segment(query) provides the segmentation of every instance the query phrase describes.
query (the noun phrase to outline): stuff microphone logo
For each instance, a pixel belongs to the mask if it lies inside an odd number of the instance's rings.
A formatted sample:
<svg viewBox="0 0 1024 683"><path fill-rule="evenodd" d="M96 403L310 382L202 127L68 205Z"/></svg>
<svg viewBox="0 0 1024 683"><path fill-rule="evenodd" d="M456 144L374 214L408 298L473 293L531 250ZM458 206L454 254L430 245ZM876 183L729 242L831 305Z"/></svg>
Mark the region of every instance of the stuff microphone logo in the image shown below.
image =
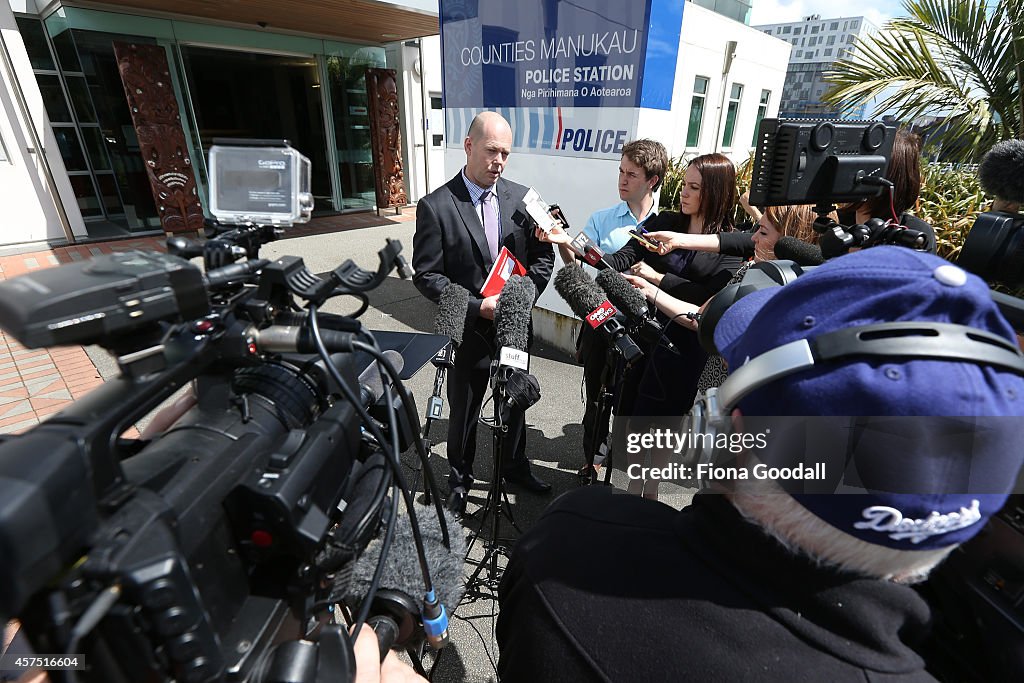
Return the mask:
<svg viewBox="0 0 1024 683"><path fill-rule="evenodd" d="M615 308L609 301L605 300L601 305L589 314L586 319L589 325L595 329L601 325L607 320L611 318L617 312Z"/></svg>

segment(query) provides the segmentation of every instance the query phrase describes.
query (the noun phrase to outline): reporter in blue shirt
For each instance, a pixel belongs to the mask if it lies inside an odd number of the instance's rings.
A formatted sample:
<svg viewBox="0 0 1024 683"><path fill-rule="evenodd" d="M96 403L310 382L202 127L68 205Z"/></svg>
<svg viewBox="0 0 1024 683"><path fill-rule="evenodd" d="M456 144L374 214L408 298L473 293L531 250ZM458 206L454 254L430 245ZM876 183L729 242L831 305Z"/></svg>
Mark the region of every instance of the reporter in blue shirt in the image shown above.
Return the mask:
<svg viewBox="0 0 1024 683"><path fill-rule="evenodd" d="M648 139L638 139L624 145L618 171L618 190L620 202L610 207L593 212L582 231L607 254L616 252L630 239L629 232L658 212L654 194L661 186L669 163L667 151L661 143ZM631 383L622 376L623 368L616 368L606 377L607 344L586 325L582 325L577 342L577 360L583 364L586 407L583 422L583 446L585 465L578 473L583 484L596 481L597 471L593 458L607 438L609 427L607 414L602 415L600 403L602 380L613 383L618 379L618 411L628 415L628 406L632 399L636 382ZM563 262L570 263L576 257L566 244L558 244ZM636 365L627 372L639 374ZM613 387L609 385L606 390L611 391Z"/></svg>

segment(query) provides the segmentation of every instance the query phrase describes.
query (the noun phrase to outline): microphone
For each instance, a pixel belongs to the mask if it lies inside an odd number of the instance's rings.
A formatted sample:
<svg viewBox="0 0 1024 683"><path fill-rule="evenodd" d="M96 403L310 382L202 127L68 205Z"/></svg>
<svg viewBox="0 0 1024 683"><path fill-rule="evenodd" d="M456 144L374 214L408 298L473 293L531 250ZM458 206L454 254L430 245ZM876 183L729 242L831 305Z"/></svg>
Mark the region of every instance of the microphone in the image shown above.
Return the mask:
<svg viewBox="0 0 1024 683"><path fill-rule="evenodd" d="M1024 204L1024 140L1013 139L1003 141L995 145L983 156L978 169L979 181L985 192L998 198L1020 204Z"/></svg>
<svg viewBox="0 0 1024 683"><path fill-rule="evenodd" d="M378 361L374 360L358 377L358 384L360 392L360 399L363 406L368 407L375 404L384 394L384 384L381 377L388 379L388 386L391 386L390 378L383 371ZM396 372L400 374L404 366L404 359L399 352L390 349L383 352L383 356L390 362Z"/></svg>
<svg viewBox="0 0 1024 683"><path fill-rule="evenodd" d="M431 421L442 418L443 402L441 392L447 369L453 368L455 363L455 349L462 344L470 295L469 291L457 283L449 282L442 292L439 300L434 329L435 334L450 337L450 343L446 344L434 357L431 362L437 368L432 394L427 403L426 422L424 429L424 438L428 437Z"/></svg>
<svg viewBox="0 0 1024 683"><path fill-rule="evenodd" d="M658 321L649 315L649 311L645 297L618 272L612 269L605 269L598 273L595 279L597 283L606 294L611 303L628 318L629 326L629 332L649 345L657 344L662 337L663 327ZM666 343L670 349L675 347L665 338Z"/></svg>
<svg viewBox="0 0 1024 683"><path fill-rule="evenodd" d="M398 634L394 644L396 648L404 648L419 641L423 637L426 625L436 635L426 634L435 649L447 643L447 617L445 613L436 621L424 613L434 610L421 608L425 592L428 603L454 606L459 603L465 588L463 572L466 540L453 515L444 510L447 527L455 531L449 535L450 549L444 546L440 520L433 506L416 505L416 515L433 586L431 590L424 587L408 512L402 507L396 520L393 540L386 559L378 590L371 605L370 615L390 617L398 626ZM368 592L379 561L384 537L382 533L371 541L357 561L352 564L350 572L340 572L335 581L335 590L346 597L345 602L355 609Z"/></svg>
<svg viewBox="0 0 1024 683"><path fill-rule="evenodd" d="M820 247L790 236L786 236L779 239L776 243L773 250L778 260L790 260L801 266L814 266L821 265L825 261Z"/></svg>
<svg viewBox="0 0 1024 683"><path fill-rule="evenodd" d="M605 297L603 292L578 264L572 263L563 266L554 279L555 288L575 314L600 333L621 353L627 364L631 364L643 354L629 336L621 323L615 319L616 308Z"/></svg>
<svg viewBox="0 0 1024 683"><path fill-rule="evenodd" d="M452 344L441 351L435 359L435 365L438 365L438 358L445 354L446 358L443 362L446 367L452 367L454 363L454 349L461 345L463 338L470 295L469 291L457 283L451 282L442 291L438 304L438 309L433 333L449 337Z"/></svg>
<svg viewBox="0 0 1024 683"><path fill-rule="evenodd" d="M536 288L529 278L513 274L502 288L496 307L494 319L496 342L499 348L498 366L514 367L528 372L529 358L527 351L531 313L536 295Z"/></svg>

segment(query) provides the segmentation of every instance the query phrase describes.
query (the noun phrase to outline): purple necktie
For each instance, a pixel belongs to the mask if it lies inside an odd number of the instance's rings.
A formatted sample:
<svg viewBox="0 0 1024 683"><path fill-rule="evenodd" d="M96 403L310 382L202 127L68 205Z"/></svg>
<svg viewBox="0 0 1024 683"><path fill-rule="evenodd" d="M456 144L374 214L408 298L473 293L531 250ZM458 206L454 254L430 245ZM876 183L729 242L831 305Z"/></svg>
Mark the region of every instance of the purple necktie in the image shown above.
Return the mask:
<svg viewBox="0 0 1024 683"><path fill-rule="evenodd" d="M485 231L492 262L496 259L498 254L501 228L500 227L500 218L496 196L492 190L485 190L481 197L482 224Z"/></svg>

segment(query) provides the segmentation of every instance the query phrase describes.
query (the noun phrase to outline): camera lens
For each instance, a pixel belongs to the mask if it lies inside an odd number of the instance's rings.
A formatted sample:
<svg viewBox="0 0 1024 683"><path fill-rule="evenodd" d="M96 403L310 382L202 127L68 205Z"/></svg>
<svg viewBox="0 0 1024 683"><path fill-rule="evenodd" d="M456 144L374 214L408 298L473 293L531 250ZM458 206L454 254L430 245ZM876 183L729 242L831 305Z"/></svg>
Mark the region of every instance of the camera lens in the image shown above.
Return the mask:
<svg viewBox="0 0 1024 683"><path fill-rule="evenodd" d="M960 266L991 283L996 282L1012 288L1024 287L1024 215L998 212L987 212L980 215L968 234L957 261Z"/></svg>

